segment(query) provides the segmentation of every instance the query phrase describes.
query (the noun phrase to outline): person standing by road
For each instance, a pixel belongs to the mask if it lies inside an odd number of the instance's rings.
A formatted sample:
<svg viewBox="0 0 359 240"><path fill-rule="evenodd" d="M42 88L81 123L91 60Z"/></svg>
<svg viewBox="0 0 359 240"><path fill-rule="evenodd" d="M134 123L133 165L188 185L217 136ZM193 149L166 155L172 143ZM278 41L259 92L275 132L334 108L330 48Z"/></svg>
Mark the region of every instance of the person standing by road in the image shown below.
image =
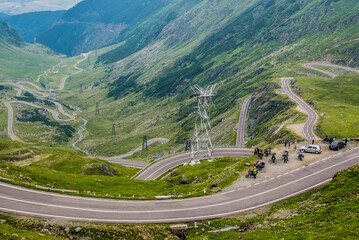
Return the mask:
<svg viewBox="0 0 359 240"><path fill-rule="evenodd" d="M345 138L345 145L347 145L348 139L349 138Z"/></svg>
<svg viewBox="0 0 359 240"><path fill-rule="evenodd" d="M255 180L256 178L256 174L257 176L258 171L256 167L253 168L253 174Z"/></svg>
<svg viewBox="0 0 359 240"><path fill-rule="evenodd" d="M312 140L312 144L314 144L315 140L315 136L313 134Z"/></svg>
<svg viewBox="0 0 359 240"><path fill-rule="evenodd" d="M294 149L296 152L297 146L297 140L295 140L294 143Z"/></svg>
<svg viewBox="0 0 359 240"><path fill-rule="evenodd" d="M286 140L284 143L285 148L286 147L288 142Z"/></svg>
<svg viewBox="0 0 359 240"><path fill-rule="evenodd" d="M290 150L291 142L291 141L288 141L288 147Z"/></svg>

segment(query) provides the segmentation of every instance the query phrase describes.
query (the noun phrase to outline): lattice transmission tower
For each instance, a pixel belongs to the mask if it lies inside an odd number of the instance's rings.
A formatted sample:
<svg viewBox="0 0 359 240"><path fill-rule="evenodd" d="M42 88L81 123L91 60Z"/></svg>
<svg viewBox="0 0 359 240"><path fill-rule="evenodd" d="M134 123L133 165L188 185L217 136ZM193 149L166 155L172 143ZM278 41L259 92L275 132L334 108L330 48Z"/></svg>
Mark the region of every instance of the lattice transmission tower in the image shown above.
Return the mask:
<svg viewBox="0 0 359 240"><path fill-rule="evenodd" d="M192 165L200 163L199 159L209 159L211 162L214 158L214 151L211 134L212 134L212 130L210 122L210 108L214 105L212 98L218 94L214 90L216 85L212 85L205 88L196 85L191 89L196 93L190 97L197 99L196 113L198 114L199 118L195 123L195 130L194 137L191 142L191 160L190 164ZM199 120L199 127L196 125Z"/></svg>

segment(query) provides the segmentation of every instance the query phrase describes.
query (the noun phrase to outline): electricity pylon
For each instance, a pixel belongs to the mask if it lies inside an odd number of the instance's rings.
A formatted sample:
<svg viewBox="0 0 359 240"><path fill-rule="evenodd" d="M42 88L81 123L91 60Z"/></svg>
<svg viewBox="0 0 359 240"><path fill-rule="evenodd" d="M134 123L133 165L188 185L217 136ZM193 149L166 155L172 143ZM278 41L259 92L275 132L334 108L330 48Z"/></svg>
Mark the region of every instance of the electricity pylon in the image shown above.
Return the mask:
<svg viewBox="0 0 359 240"><path fill-rule="evenodd" d="M212 97L218 95L213 91L216 85L212 85L205 88L196 85L191 89L196 93L190 97L193 98L197 98L197 102L196 111L199 117L200 125L198 129L197 124L198 119L195 123L195 129L194 138L191 144L191 160L190 164L192 165L200 163L199 159L209 159L211 162L214 158L214 151L211 134L212 134L212 130L210 122L210 108L214 105L213 102Z"/></svg>

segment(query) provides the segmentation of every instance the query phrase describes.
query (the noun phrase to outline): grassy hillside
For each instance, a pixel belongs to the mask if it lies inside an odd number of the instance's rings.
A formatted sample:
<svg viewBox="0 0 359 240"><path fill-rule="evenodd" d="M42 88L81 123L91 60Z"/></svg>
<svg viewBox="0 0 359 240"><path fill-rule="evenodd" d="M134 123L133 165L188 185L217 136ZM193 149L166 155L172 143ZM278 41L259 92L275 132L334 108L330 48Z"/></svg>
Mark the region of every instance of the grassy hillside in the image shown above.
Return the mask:
<svg viewBox="0 0 359 240"><path fill-rule="evenodd" d="M79 104L83 110L83 115L89 120L88 129L82 147L98 154L113 155L126 152L140 145L142 136L159 137L166 137L172 140L167 146L167 152L172 152L184 147L185 141L191 137L195 119L193 112L194 102L190 102L191 88L194 84L204 85L218 83L217 91L219 95L215 99L215 107L212 111L215 145L228 145L233 143L234 136L233 129L236 123L241 99L250 94L255 93L249 117L252 121L248 126L249 145L272 144L287 136L299 139L301 138L286 130L276 132L284 121L294 122L304 120L302 115L296 111L292 102L285 96L278 95L277 89L281 87L278 81L280 77L298 77L298 83L303 76L310 74L318 74L306 69L298 69L298 64L318 60L329 61L344 65L358 66L357 41L355 35L359 28L357 11L359 6L355 1L337 1L309 0L298 2L270 1L262 2L252 1L234 2L229 0L214 4L210 1L201 1L187 9L181 8L184 12L166 25L158 36L150 40L143 46L139 43L137 48L131 48L130 37L113 50L99 56L99 62L111 62L122 59L115 63L88 67L84 73L74 77L74 81L81 82L83 86L90 86L80 95L75 95L70 92L62 96L64 102ZM153 33L152 29L144 23L138 26L140 35L133 34L134 43L138 43L137 36L142 37L140 33L147 29L147 33ZM337 130L330 132L329 125L324 124L323 132L339 135L339 128L345 128L345 120L339 123ZM115 122L119 133L116 138L110 138L112 126ZM100 116L94 115L96 101L102 110ZM318 94L323 94L324 88L318 88ZM80 87L74 85L76 93ZM162 10L155 16L162 16ZM347 110L352 112L351 104Z"/></svg>
<svg viewBox="0 0 359 240"><path fill-rule="evenodd" d="M117 164L113 164L99 159L88 158L82 153L72 149L55 147L39 147L35 145L24 144L16 142L0 141L0 177L8 179L13 179L13 183L19 185L37 189L36 185L58 189L63 189L77 191L79 195L112 198L135 199L153 199L157 196L167 195L171 195L185 198L189 197L207 195L217 192L230 185L239 178L239 173L247 170L245 163L254 161L254 157L248 158L240 158L228 157L220 158L213 162L204 162L203 164L194 166L182 166L165 174L160 181L149 181L135 180L129 179L134 176L140 169L125 167ZM214 181L218 182L216 186L212 186Z"/></svg>
<svg viewBox="0 0 359 240"><path fill-rule="evenodd" d="M312 78L306 77L298 77L296 85L298 85L302 90L302 95L304 98L313 102L314 107L320 115L320 119L317 128L318 132L322 137L329 136L335 136L340 139L347 137L350 138L358 138L359 134L359 121L358 117L359 111L359 99L356 93L359 89L359 74L350 74L332 79Z"/></svg>
<svg viewBox="0 0 359 240"><path fill-rule="evenodd" d="M18 33L13 29L9 27L6 23L0 21L0 80L7 80L22 79L29 78L36 79L39 74L45 69L47 69L59 62L59 56L47 48L42 46L25 44Z"/></svg>

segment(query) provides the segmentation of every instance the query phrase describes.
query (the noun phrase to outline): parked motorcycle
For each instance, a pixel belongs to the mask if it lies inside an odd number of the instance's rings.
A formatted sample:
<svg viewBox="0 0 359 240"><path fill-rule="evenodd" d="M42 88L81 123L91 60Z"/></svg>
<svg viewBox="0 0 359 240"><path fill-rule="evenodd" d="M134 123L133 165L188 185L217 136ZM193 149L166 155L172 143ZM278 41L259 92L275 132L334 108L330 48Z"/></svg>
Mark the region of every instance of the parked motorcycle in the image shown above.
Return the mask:
<svg viewBox="0 0 359 240"><path fill-rule="evenodd" d="M262 170L264 168L265 164L265 162L261 161L257 161L252 165L255 167L259 170Z"/></svg>
<svg viewBox="0 0 359 240"><path fill-rule="evenodd" d="M298 154L298 159L299 157L300 161L302 161L304 157L304 154L300 152Z"/></svg>

